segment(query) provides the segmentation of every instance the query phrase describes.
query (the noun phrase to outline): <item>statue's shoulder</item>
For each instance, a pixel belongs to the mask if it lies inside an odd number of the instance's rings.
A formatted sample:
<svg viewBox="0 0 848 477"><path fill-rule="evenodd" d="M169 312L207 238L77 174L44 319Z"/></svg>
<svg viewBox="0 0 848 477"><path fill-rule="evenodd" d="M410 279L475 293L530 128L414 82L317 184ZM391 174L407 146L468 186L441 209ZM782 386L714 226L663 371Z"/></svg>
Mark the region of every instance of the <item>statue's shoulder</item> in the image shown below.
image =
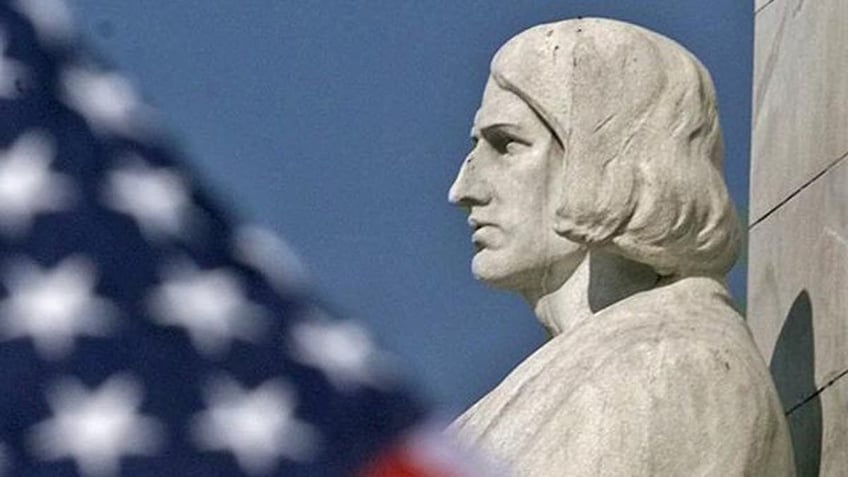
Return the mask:
<svg viewBox="0 0 848 477"><path fill-rule="evenodd" d="M768 370L753 340L743 317L731 306L722 289L696 282L646 295L598 314L592 322L581 327L561 343L551 342L557 354L568 352L575 342L592 342L603 347L603 371L600 375L615 376L618 369L628 373L635 367L647 370L652 368L652 384L663 378L678 381L698 380L722 387L733 385L763 387L763 394L771 395L773 390Z"/></svg>
<svg viewBox="0 0 848 477"><path fill-rule="evenodd" d="M753 383L764 385L771 390L766 366L759 353L742 318L732 308L708 315L701 310L697 313L682 307L679 309L621 309L605 316L598 316L594 322L581 327L569 335L554 338L527 361L538 360L549 364L556 369L567 369L553 363L571 363L583 371L580 382L586 383L596 380L618 380L624 375L643 375L652 377L646 384L656 386L663 379L679 382L691 380L711 383L719 388L732 385L749 386Z"/></svg>

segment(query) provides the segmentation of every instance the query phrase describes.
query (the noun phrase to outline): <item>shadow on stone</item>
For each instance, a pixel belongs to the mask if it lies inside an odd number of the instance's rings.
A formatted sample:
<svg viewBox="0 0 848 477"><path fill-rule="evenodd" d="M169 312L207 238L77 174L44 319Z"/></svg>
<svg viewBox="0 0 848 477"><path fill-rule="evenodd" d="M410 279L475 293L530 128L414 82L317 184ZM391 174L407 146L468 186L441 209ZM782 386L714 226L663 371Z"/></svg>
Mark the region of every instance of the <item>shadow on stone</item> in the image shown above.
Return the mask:
<svg viewBox="0 0 848 477"><path fill-rule="evenodd" d="M804 289L795 299L789 312L777 341L770 365L770 369L775 381L777 389L789 422L798 477L814 477L819 475L821 459L822 427L822 408L815 381L815 347L813 329L813 310L808 292Z"/></svg>

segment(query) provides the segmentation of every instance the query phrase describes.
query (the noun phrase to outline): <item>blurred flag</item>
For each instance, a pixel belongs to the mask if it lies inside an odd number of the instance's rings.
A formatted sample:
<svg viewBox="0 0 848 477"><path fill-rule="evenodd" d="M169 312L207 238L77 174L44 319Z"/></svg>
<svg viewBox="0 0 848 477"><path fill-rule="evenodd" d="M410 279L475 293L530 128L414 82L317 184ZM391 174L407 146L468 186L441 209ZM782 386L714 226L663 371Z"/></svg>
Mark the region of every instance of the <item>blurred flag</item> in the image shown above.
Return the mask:
<svg viewBox="0 0 848 477"><path fill-rule="evenodd" d="M483 475L460 468L466 464L438 432L420 426L426 414L364 331L351 322L335 319L304 286L302 268L281 241L261 229L237 226L165 144L149 112L126 79L104 68L76 43L65 7L59 0L19 0L0 4L0 379L0 475L109 477L117 475L212 476L264 475L313 476L357 475L366 477Z"/></svg>

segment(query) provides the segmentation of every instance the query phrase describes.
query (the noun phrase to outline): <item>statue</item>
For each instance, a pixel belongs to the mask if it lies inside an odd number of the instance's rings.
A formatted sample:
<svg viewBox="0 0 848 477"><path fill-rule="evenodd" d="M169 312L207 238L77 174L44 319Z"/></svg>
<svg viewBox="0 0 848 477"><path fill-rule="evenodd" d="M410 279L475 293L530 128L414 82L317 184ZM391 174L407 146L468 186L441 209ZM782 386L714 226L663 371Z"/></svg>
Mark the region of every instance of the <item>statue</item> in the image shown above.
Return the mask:
<svg viewBox="0 0 848 477"><path fill-rule="evenodd" d="M505 463L518 476L737 476L794 476L791 446L783 411L769 373L742 318L734 308L723 278L735 260L739 244L738 224L721 173L723 149L713 86L707 70L685 49L665 37L633 25L605 19L577 19L534 27L512 38L496 53L472 132L474 145L450 190L449 201L467 210L475 250L471 271L484 283L521 294L550 335L550 340L513 370L507 378L454 422L451 431Z"/></svg>

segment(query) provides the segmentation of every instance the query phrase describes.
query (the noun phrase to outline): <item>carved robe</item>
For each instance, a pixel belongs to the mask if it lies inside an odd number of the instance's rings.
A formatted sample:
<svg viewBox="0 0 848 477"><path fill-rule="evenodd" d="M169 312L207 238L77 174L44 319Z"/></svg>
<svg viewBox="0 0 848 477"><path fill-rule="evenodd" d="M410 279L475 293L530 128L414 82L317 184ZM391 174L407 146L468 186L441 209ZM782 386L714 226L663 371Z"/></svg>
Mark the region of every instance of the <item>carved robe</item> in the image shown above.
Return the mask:
<svg viewBox="0 0 848 477"><path fill-rule="evenodd" d="M514 474L521 477L564 476L792 476L791 444L782 408L767 369L741 316L732 308L725 287L710 278L688 278L631 297L604 310L567 333L555 337L524 361L498 386L456 420L452 428L461 438L508 465Z"/></svg>

